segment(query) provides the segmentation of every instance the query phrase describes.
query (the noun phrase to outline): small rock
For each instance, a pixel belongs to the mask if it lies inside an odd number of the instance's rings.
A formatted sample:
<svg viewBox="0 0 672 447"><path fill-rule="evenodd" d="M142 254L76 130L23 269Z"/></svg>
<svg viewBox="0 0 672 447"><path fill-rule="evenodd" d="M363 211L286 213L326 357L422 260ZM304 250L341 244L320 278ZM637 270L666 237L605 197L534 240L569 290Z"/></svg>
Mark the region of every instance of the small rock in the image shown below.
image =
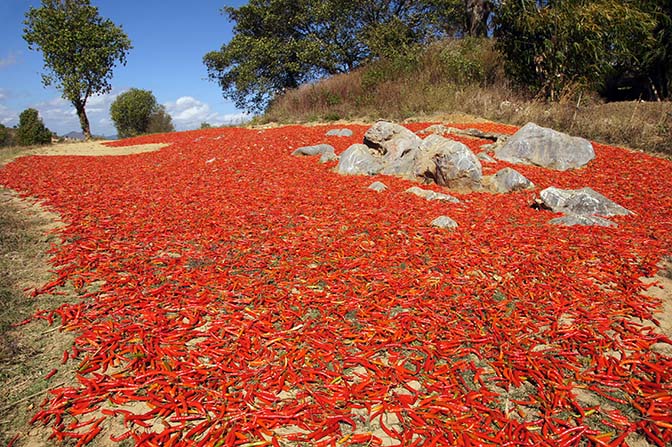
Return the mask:
<svg viewBox="0 0 672 447"><path fill-rule="evenodd" d="M534 185L531 181L515 170L507 167L499 171L495 174L484 180L484 184L492 191L498 193L507 193L520 190L534 188Z"/></svg>
<svg viewBox="0 0 672 447"><path fill-rule="evenodd" d="M326 136L349 137L353 135L353 134L352 130L345 128L342 129L332 129L326 132Z"/></svg>
<svg viewBox="0 0 672 447"><path fill-rule="evenodd" d="M322 163L326 163L330 161L338 160L340 158L333 152L323 152L321 156L319 162Z"/></svg>
<svg viewBox="0 0 672 447"><path fill-rule="evenodd" d="M497 161L487 153L487 150L476 155L478 159L482 162L491 163L496 163Z"/></svg>
<svg viewBox="0 0 672 447"><path fill-rule="evenodd" d="M446 216L439 216L431 222L431 225L439 228L446 229L452 229L458 227L458 224L452 219Z"/></svg>
<svg viewBox="0 0 672 447"><path fill-rule="evenodd" d="M292 155L299 156L308 156L323 155L326 153L330 153L335 155L334 147L330 145L326 144L317 144L319 145L306 146L298 148L292 152Z"/></svg>
<svg viewBox="0 0 672 447"><path fill-rule="evenodd" d="M430 201L435 200L457 203L460 201L456 198L447 194L440 193L430 190L426 190L416 186L409 188L404 192L416 195Z"/></svg>
<svg viewBox="0 0 672 447"><path fill-rule="evenodd" d="M375 190L373 191L381 192L389 188L383 183L379 181L377 181L369 185L368 189Z"/></svg>

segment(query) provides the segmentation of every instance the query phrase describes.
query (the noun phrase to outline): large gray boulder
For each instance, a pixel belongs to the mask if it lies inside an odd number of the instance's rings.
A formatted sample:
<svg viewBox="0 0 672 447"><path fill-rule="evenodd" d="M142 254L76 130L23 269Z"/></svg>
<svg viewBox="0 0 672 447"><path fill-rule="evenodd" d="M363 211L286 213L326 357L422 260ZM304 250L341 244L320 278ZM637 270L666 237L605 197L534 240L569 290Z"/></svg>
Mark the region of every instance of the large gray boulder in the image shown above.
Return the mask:
<svg viewBox="0 0 672 447"><path fill-rule="evenodd" d="M414 158L413 163L414 173L416 177L433 180L437 184L453 188L479 189L482 176L482 167L478 159L467 146L459 142L447 139L437 135L430 135L423 141Z"/></svg>
<svg viewBox="0 0 672 447"><path fill-rule="evenodd" d="M341 174L348 175L374 175L380 173L383 169L383 164L378 153L374 153L368 146L361 144L353 144L340 155L336 171Z"/></svg>
<svg viewBox="0 0 672 447"><path fill-rule="evenodd" d="M583 138L575 137L550 129L539 126L533 123L528 123L517 132L502 146L495 150L495 158L512 163L523 164L531 164L557 170L563 171L582 167L596 157L591 143Z"/></svg>
<svg viewBox="0 0 672 447"><path fill-rule="evenodd" d="M610 200L601 194L588 187L574 190L565 190L553 187L549 187L540 192L540 196L544 206L556 212L575 215L586 216L599 216L606 217L632 214L630 211Z"/></svg>
<svg viewBox="0 0 672 447"><path fill-rule="evenodd" d="M507 193L521 190L534 188L534 185L531 181L515 170L509 167L502 169L495 174L491 176L483 178L483 182L486 187L493 192L498 193Z"/></svg>
<svg viewBox="0 0 672 447"><path fill-rule="evenodd" d="M413 159L423 141L414 133L402 126L385 121L378 121L364 134L364 144L376 151L383 157L384 167L382 171L383 174L398 175L405 177L409 177L413 170Z"/></svg>

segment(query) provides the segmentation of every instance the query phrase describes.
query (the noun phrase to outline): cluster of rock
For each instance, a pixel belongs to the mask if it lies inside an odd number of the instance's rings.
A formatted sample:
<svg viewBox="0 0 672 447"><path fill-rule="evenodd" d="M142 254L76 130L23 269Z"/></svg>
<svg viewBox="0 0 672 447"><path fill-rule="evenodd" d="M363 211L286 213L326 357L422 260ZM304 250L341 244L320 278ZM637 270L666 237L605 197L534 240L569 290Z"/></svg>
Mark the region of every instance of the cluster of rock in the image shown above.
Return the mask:
<svg viewBox="0 0 672 447"><path fill-rule="evenodd" d="M423 139L403 126L380 120L365 133L363 144L354 144L341 154L336 169L338 173L349 175L372 175L381 174L397 176L426 183L432 183L454 189L471 191L488 190L500 193L535 187L532 183L510 167L492 176L483 176L481 160L463 143L443 137L440 133L458 131L444 126L432 126L421 133L429 135ZM468 132L483 137L497 137L478 132Z"/></svg>
<svg viewBox="0 0 672 447"><path fill-rule="evenodd" d="M514 164L533 165L561 171L583 167L596 157L591 143L585 139L574 137L530 123L511 136L472 129L458 129L441 125L432 125L417 134L402 126L385 121L378 121L366 132L362 144L353 144L337 157L332 145L322 144L298 148L292 154L310 156L319 155L322 163L338 159L335 171L344 175L391 175L425 183L431 183L463 191L489 191L495 193L507 193L536 187L531 181L512 168L505 168L490 176L483 176L481 163L504 161ZM553 224L614 226L606 217L629 214L629 211L589 188L578 190L563 190L552 187L542 191L538 206L566 214L549 222ZM444 137L450 134L492 140L493 144L481 146L486 150L476 155L466 144ZM452 196L413 186L406 191L429 200L440 200L448 202L460 202ZM453 228L458 225L445 215L431 223L442 228ZM350 129L335 129L327 132L327 136L352 136ZM388 189L382 182L374 182L369 188L379 192ZM426 135L424 139L418 135Z"/></svg>

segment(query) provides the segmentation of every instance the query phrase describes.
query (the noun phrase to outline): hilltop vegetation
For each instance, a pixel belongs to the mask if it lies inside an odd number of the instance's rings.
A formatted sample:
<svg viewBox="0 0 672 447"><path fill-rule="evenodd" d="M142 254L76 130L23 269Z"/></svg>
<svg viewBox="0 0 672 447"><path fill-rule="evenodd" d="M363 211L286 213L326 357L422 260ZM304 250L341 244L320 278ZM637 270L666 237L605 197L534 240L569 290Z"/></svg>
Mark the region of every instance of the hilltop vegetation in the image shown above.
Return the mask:
<svg viewBox="0 0 672 447"><path fill-rule="evenodd" d="M228 7L223 10L235 24L233 40L203 58L211 79L219 83L225 96L241 107L265 113L261 121L296 121L365 118L399 118L458 111L516 124L532 120L597 139L655 151L668 151L671 115L669 102L672 80L672 3L662 0L632 0L621 2L602 0L524 0L510 1L468 0L380 1L336 2L329 0L310 0L297 5L290 0L254 0L239 8ZM615 100L642 100L662 102L658 104L606 104Z"/></svg>
<svg viewBox="0 0 672 447"><path fill-rule="evenodd" d="M642 102L638 101L618 102L607 102L595 92L571 91L553 101L537 97L517 88L506 76L501 55L494 48L494 42L489 39L462 39L439 42L414 55L406 58L380 60L347 74L342 74L286 92L272 102L258 122L299 122L349 120L372 121L381 118L396 120L415 119L455 112L461 112L499 122L522 125L530 121L596 140L653 152L672 154L669 143L672 139L672 104L668 101Z"/></svg>

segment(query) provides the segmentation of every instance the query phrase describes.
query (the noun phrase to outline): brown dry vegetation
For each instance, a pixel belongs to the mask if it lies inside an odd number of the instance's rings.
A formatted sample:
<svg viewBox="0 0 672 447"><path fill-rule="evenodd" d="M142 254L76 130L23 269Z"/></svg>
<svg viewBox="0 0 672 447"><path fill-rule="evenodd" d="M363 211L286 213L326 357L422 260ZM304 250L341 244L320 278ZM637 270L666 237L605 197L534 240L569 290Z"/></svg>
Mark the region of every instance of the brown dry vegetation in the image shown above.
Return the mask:
<svg viewBox="0 0 672 447"><path fill-rule="evenodd" d="M595 94L568 91L559 102L552 102L532 97L510 85L504 73L502 60L489 41L472 43L445 42L432 46L419 56L391 61L380 61L350 73L340 75L290 91L275 100L260 121L281 123L346 120L373 121L377 119L403 120L412 117L429 117L439 114L461 112L503 123L522 125L530 121L597 141L646 151L672 155L672 102L642 102L638 101L606 103Z"/></svg>

